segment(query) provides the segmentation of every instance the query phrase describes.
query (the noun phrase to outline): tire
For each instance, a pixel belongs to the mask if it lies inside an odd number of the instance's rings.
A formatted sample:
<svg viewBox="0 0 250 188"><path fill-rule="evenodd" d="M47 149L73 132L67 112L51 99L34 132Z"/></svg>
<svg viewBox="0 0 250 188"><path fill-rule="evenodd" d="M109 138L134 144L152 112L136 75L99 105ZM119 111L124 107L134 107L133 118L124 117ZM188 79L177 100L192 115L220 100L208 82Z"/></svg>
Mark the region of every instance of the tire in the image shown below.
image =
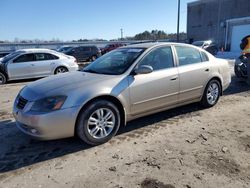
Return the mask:
<svg viewBox="0 0 250 188"><path fill-rule="evenodd" d="M242 76L238 69L238 66L235 65L234 68L234 72L237 78L242 78Z"/></svg>
<svg viewBox="0 0 250 188"><path fill-rule="evenodd" d="M0 85L5 84L7 80L6 76L2 73L0 71Z"/></svg>
<svg viewBox="0 0 250 188"><path fill-rule="evenodd" d="M104 100L98 100L93 102L80 112L76 126L76 132L79 138L88 144L94 146L102 144L108 141L116 134L119 129L121 120L120 114L118 108L111 102ZM105 116L109 116L106 119Z"/></svg>
<svg viewBox="0 0 250 188"><path fill-rule="evenodd" d="M203 96L201 102L202 106L207 107L205 108L209 108L215 105L218 101L220 97L221 93L221 85L218 80L214 79L212 79L207 85L204 91Z"/></svg>
<svg viewBox="0 0 250 188"><path fill-rule="evenodd" d="M68 72L68 69L65 67L64 67L60 66L62 67L57 67L55 70L54 74L59 74L63 73Z"/></svg>
<svg viewBox="0 0 250 188"><path fill-rule="evenodd" d="M90 62L92 62L96 60L97 58L95 55L91 57Z"/></svg>

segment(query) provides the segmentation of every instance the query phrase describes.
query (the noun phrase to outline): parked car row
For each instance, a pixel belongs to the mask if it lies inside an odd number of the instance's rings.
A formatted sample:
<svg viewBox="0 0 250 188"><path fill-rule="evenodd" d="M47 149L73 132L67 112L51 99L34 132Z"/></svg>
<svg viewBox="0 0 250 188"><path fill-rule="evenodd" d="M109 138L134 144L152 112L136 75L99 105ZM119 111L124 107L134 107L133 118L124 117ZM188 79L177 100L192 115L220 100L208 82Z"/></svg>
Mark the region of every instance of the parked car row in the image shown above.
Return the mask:
<svg viewBox="0 0 250 188"><path fill-rule="evenodd" d="M104 143L111 139L117 132L120 127L125 125L128 121L154 113L179 106L195 102L199 102L206 107L212 107L217 103L224 90L228 87L231 81L231 75L229 66L226 60L218 59L202 49L192 45L172 43L146 43L122 47L104 55L80 71L53 76L30 83L21 90L16 98L13 109L13 113L16 120L17 127L26 134L36 138L48 140L69 137L76 135L85 142L91 145L96 145ZM7 71L11 65L19 64L20 59L33 60L38 57L38 61L49 53L52 60L63 58L72 66L73 70L77 68L73 58L68 56L61 57L55 52L44 51L42 55L37 55L37 51L26 51L21 55L19 54L14 57L9 56L10 60L7 66ZM62 65L54 66L48 71L52 74L56 73L57 67L62 67ZM26 57L27 52L31 55Z"/></svg>
<svg viewBox="0 0 250 188"><path fill-rule="evenodd" d="M80 69L77 63L84 61L93 62L102 55L101 50L97 47L92 45L90 46L81 46L75 47L67 46L63 46L56 51L52 50L44 49L28 49L18 50L14 52L5 55L4 57L0 58L0 84L4 84L8 81L22 79L44 77L55 74L73 71ZM121 43L111 47L110 43L109 48L105 48L105 53L121 46Z"/></svg>
<svg viewBox="0 0 250 188"><path fill-rule="evenodd" d="M113 50L126 45L122 44L123 43L115 43L114 44L110 44L106 45L103 49L102 47L101 50L102 55Z"/></svg>
<svg viewBox="0 0 250 188"><path fill-rule="evenodd" d="M72 56L76 58L77 62L90 61L92 61L91 62L95 60L102 55L101 52L101 51L98 47L94 46L80 46L78 47L72 47L64 50L63 52L64 54Z"/></svg>
<svg viewBox="0 0 250 188"><path fill-rule="evenodd" d="M0 59L0 84L4 84L8 81L13 80L33 78L42 77L66 72L75 71L79 69L77 62L75 58L52 50L44 49L27 49L23 50L18 50Z"/></svg>

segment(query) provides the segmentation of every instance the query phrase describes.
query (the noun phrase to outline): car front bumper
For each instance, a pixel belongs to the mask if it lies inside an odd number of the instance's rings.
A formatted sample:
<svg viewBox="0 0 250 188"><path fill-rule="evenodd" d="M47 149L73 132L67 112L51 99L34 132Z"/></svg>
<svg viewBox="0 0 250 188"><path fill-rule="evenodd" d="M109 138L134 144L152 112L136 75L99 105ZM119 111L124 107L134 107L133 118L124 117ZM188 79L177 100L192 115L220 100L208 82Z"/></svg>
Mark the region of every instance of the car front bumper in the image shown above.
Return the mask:
<svg viewBox="0 0 250 188"><path fill-rule="evenodd" d="M59 110L48 113L39 113L41 114L30 112L31 111L25 112L25 110L21 110L14 106L13 109L13 114L16 121L16 124L19 129L24 133L31 136L41 140L50 140L63 138L70 137L74 136L75 125L77 117L78 111L78 107L75 107L64 109Z"/></svg>

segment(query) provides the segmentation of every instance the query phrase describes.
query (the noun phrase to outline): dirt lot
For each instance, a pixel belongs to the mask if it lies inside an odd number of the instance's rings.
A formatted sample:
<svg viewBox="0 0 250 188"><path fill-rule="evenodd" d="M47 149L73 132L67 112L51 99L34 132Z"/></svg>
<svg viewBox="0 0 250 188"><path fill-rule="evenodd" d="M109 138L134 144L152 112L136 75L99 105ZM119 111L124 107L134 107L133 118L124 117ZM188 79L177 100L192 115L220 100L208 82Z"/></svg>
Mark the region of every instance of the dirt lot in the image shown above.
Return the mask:
<svg viewBox="0 0 250 188"><path fill-rule="evenodd" d="M76 138L72 138L54 141L36 141L21 133L15 126L11 113L11 107L16 94L27 82L12 83L0 87L0 187L44 187L48 188L53 187L112 187L116 188L137 187L149 188L154 187L162 188L197 187L230 187L235 188L250 187L250 87L243 82L238 81L233 76L233 82L215 108L203 109L197 104L190 105L160 113L131 122L124 128L120 130L119 134L108 143L95 147L89 147Z"/></svg>

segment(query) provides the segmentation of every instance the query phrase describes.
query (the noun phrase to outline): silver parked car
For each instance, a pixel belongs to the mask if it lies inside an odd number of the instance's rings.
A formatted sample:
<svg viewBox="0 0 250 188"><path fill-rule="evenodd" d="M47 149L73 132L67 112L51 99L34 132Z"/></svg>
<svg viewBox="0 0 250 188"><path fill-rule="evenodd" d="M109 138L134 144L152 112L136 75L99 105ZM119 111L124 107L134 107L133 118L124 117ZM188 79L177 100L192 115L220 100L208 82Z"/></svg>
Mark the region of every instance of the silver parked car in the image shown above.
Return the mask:
<svg viewBox="0 0 250 188"><path fill-rule="evenodd" d="M92 145L97 145L106 142L116 134L120 126L133 119L179 106L199 101L206 107L211 107L216 104L223 92L229 85L231 81L230 69L227 61L216 58L202 49L190 45L170 43L149 43L128 46L117 49L99 58L80 72L69 73L58 75L33 82L22 89L15 100L13 111L17 126L22 131L27 134L40 139L55 139L69 137L77 135L85 142Z"/></svg>
<svg viewBox="0 0 250 188"><path fill-rule="evenodd" d="M70 71L74 71L78 70L78 65L74 57L65 55L52 50L44 49L22 49L24 50L19 50L12 53L0 59L0 84L6 83L6 81L11 80L25 79L32 78L43 77L56 74Z"/></svg>

